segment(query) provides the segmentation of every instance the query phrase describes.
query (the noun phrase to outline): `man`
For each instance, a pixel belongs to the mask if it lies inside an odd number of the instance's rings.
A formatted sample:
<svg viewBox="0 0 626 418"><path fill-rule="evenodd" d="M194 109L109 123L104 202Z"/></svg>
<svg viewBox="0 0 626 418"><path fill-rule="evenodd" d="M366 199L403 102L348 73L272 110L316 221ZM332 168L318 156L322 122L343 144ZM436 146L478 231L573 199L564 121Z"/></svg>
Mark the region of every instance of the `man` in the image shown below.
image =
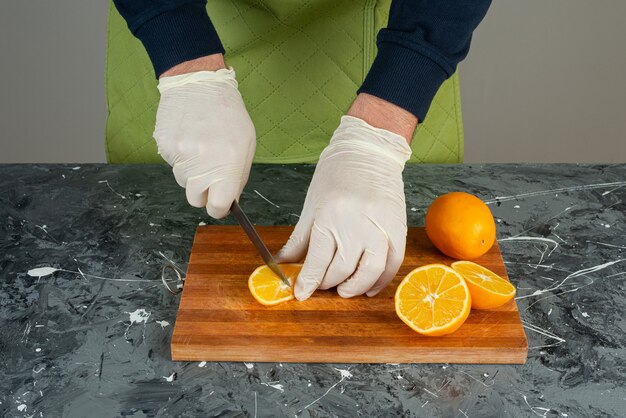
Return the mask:
<svg viewBox="0 0 626 418"><path fill-rule="evenodd" d="M491 0L393 0L387 28L380 30L377 39L378 53L354 101L321 155L305 200L303 211L292 235L278 255L280 262L294 262L306 257L295 287L295 296L304 301L317 289L336 287L342 298L365 294L373 297L393 279L403 261L407 230L402 171L411 153L409 145L416 126L424 117L436 92L468 52L472 33L486 13ZM134 35L142 41L155 68L161 95L154 135L161 155L172 167L177 182L186 189L187 200L195 207L205 207L210 217L219 218L226 216L232 202L238 198L247 181L256 145L255 129L238 90L234 69L226 67L223 47L206 11L206 0L113 0Z"/></svg>

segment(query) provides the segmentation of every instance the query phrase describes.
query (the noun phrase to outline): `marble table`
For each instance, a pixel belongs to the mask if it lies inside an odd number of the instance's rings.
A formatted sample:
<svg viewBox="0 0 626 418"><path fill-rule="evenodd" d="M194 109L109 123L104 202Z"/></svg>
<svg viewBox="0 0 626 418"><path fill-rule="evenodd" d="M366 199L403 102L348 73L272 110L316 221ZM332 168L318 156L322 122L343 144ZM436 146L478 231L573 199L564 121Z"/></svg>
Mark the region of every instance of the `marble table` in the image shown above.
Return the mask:
<svg viewBox="0 0 626 418"><path fill-rule="evenodd" d="M362 416L531 417L626 416L626 165L490 165L408 166L405 175L409 225L422 225L426 206L437 194L459 190L475 193L489 203L497 222L499 241L511 278L518 289L518 304L530 343L527 365L462 365L203 363L171 362L169 346L179 298L166 292L159 281L161 264L168 258L185 268L197 224L212 222L201 209L190 208L166 166L52 165L4 165L0 167L0 416L35 417L269 416L274 417ZM255 223L269 225L295 224L314 167L302 166L255 166L241 202Z"/></svg>

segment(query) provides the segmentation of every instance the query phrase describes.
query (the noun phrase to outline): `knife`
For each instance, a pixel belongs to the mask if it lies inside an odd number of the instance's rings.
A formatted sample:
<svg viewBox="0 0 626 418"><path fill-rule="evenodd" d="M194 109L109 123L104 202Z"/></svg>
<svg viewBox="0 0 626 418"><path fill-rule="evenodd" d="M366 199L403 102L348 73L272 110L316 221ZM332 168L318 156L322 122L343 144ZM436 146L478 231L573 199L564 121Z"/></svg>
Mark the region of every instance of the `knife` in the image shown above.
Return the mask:
<svg viewBox="0 0 626 418"><path fill-rule="evenodd" d="M243 229L260 254L265 263L287 286L291 287L290 283L274 259L274 258L258 234L253 225L242 210L237 201L234 201L230 209L230 211Z"/></svg>

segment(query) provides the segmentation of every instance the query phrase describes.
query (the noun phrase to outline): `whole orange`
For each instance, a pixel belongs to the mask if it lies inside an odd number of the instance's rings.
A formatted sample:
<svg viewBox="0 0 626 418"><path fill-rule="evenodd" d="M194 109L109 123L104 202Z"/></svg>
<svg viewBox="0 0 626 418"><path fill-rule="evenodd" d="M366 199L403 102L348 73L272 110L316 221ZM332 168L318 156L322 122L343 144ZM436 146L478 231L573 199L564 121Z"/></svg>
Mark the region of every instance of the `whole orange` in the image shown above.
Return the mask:
<svg viewBox="0 0 626 418"><path fill-rule="evenodd" d="M469 260L479 257L487 252L492 246L496 237L496 229L494 220L490 210L486 204L474 195L462 192L453 192L441 196L434 200L430 206L426 215L425 224L427 235L434 246L447 256L458 259Z"/></svg>

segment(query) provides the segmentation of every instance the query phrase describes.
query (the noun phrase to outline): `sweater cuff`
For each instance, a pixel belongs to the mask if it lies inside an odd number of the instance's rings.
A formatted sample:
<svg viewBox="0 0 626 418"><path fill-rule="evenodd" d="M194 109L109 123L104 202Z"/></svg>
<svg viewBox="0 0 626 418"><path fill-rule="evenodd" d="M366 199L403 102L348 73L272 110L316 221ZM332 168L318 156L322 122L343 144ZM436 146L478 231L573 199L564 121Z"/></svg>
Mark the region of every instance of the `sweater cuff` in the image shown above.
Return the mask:
<svg viewBox="0 0 626 418"><path fill-rule="evenodd" d="M216 31L209 17L203 4L189 3L160 14L142 24L136 31L135 35L143 44L153 65L157 79L164 72L180 63L216 53L224 53L224 49Z"/></svg>
<svg viewBox="0 0 626 418"><path fill-rule="evenodd" d="M378 53L362 85L357 93L367 93L397 105L415 115L421 124L424 120L433 98L442 84L449 76L443 68L426 55L392 41L381 40L379 36Z"/></svg>

